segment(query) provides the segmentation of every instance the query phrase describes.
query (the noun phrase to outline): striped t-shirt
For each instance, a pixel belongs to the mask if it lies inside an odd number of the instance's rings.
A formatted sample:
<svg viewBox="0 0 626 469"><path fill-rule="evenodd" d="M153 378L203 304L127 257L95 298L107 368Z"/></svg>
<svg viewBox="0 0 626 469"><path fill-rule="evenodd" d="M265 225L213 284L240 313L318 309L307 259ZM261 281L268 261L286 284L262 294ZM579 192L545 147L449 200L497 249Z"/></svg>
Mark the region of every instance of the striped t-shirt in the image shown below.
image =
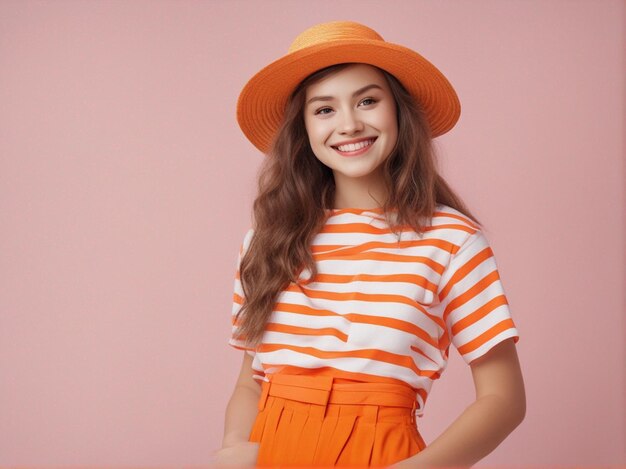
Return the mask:
<svg viewBox="0 0 626 469"><path fill-rule="evenodd" d="M252 364L255 380L267 380L266 374L278 373L331 375L341 381L350 380L409 384L417 393L416 415L421 417L432 383L440 377L447 365L450 344L454 345L467 365L507 338L519 339L518 331L513 321L494 255L483 232L471 219L447 205L439 204L431 222L421 237L411 227L403 227L400 243L385 220L381 209L333 209L323 229L314 237L311 248L318 270L318 276L310 280L306 268L300 276L302 284L291 283L279 296L259 346L254 350L245 347L244 342L233 338L238 326L235 316L243 302L243 293L239 279L239 264L253 236L253 228L248 230L240 247L235 278L230 345L255 357Z"/></svg>

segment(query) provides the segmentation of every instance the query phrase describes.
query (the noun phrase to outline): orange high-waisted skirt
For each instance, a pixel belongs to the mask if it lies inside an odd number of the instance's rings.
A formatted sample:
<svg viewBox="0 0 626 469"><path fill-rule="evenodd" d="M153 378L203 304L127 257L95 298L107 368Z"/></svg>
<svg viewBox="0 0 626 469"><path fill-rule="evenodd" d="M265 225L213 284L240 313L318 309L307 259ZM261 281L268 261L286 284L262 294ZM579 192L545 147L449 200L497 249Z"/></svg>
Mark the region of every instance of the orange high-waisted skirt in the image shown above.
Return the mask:
<svg viewBox="0 0 626 469"><path fill-rule="evenodd" d="M256 466L288 465L311 466L385 466L406 459L427 447L416 426L415 417L415 391L408 386L388 383L338 383L328 376L274 374L268 376L269 382L262 382L262 392L258 404L259 411L248 440L260 443Z"/></svg>

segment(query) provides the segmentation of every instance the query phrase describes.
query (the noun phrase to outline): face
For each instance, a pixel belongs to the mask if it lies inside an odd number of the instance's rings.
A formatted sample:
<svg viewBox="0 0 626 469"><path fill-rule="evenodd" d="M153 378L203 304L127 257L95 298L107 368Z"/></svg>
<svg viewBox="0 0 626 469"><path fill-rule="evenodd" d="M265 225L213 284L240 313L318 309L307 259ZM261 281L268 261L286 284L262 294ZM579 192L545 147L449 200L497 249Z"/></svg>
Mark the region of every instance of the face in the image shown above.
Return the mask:
<svg viewBox="0 0 626 469"><path fill-rule="evenodd" d="M304 111L304 120L311 147L317 159L334 171L335 179L356 178L366 181L370 181L380 175L381 165L390 154L396 144L398 133L395 101L386 79L380 70L368 64L353 64L309 86L306 92Z"/></svg>

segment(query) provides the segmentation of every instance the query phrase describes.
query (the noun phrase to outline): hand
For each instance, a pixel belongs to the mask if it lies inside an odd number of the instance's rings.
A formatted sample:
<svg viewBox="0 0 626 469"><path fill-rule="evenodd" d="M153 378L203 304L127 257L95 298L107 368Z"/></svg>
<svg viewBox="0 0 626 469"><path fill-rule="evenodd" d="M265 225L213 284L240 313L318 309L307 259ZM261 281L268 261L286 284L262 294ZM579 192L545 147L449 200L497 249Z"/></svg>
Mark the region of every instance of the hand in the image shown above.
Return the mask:
<svg viewBox="0 0 626 469"><path fill-rule="evenodd" d="M245 441L229 446L227 446L213 452L212 465L219 466L232 466L247 467L256 466L257 458L260 444L257 442Z"/></svg>

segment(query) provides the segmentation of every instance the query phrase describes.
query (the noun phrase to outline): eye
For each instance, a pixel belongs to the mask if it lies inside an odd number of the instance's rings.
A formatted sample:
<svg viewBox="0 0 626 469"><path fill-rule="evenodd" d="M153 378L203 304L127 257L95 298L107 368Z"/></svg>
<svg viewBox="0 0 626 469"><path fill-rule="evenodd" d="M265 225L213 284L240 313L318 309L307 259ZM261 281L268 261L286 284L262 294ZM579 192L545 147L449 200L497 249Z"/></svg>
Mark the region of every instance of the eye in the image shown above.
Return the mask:
<svg viewBox="0 0 626 469"><path fill-rule="evenodd" d="M361 104L365 105L369 105L373 104L377 102L374 98L366 98L361 101Z"/></svg>
<svg viewBox="0 0 626 469"><path fill-rule="evenodd" d="M332 109L328 107L324 107L319 109L314 112L315 115L322 114L328 114L328 113L324 111L327 111L332 112Z"/></svg>

